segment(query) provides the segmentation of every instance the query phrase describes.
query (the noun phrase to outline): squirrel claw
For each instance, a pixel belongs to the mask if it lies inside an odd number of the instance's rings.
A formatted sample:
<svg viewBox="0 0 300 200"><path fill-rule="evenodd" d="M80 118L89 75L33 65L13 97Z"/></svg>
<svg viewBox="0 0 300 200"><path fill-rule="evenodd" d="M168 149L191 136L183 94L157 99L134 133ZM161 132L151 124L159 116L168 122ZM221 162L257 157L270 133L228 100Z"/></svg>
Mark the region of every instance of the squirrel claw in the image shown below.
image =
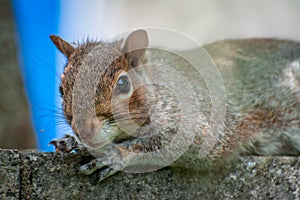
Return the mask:
<svg viewBox="0 0 300 200"><path fill-rule="evenodd" d="M59 139L55 139L49 142L51 143L48 144L51 144L55 146L55 151L57 152L64 153L68 153L75 149L79 149L79 145L75 137L69 134L67 134L65 135Z"/></svg>
<svg viewBox="0 0 300 200"><path fill-rule="evenodd" d="M80 172L85 175L89 175L93 173L97 170L102 168L106 166L103 162L103 160L101 159L95 159L90 162L86 164L81 166L79 169ZM108 167L99 172L99 178L98 183L110 176L114 174L120 170L118 170L112 167Z"/></svg>
<svg viewBox="0 0 300 200"><path fill-rule="evenodd" d="M111 167L109 167L105 169L100 172L99 177L98 183L99 183L110 176L118 172L119 170L116 169Z"/></svg>
<svg viewBox="0 0 300 200"><path fill-rule="evenodd" d="M106 165L103 164L103 160L101 159L95 159L86 164L82 165L79 169L80 173L84 174L85 175L89 175L93 173L97 170L102 168Z"/></svg>

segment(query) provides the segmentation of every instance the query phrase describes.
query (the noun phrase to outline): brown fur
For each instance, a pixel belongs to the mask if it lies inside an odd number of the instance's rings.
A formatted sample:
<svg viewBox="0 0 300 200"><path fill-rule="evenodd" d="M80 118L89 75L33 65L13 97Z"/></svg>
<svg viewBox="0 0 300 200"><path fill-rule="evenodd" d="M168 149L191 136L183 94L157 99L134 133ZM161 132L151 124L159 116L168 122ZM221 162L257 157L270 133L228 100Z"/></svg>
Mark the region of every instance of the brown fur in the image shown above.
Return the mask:
<svg viewBox="0 0 300 200"><path fill-rule="evenodd" d="M275 155L300 155L300 142L299 91L289 89L285 80L284 71L290 63L300 58L300 44L295 42L283 41L271 39L247 39L243 40L222 41L204 46L217 65L223 77L227 96L226 106L227 110L224 131L220 135L216 144L204 160L198 158L199 150L207 133L208 126L205 117L209 118L209 103L203 102L201 112L205 116L199 124L200 128L196 135L193 143L186 153L175 163L180 166L197 169L204 165L210 165L214 161L231 155L240 154ZM97 119L102 123L100 129L117 117L126 123L132 120L142 128L138 130L142 134L151 135L156 129L147 128L147 124L156 123L150 120L156 118L164 130L149 138L134 138L125 136L116 124L110 125L115 128L110 134L119 134L117 138L118 148L122 156L129 156L127 151L138 152L149 152L162 148L164 144L172 140L178 129L178 121L181 117L177 109L178 103L174 96L161 88L151 92L145 87L137 88L128 99L120 99L117 105L112 104L113 92L117 82L119 74L123 71L127 72L138 64L145 64L152 61L166 63L179 66L183 69L189 65L185 60L181 60L165 52L157 52L149 50L151 56L141 59L148 43L144 32L140 30L131 34L125 42L125 46L121 46L122 41L110 43L96 42L88 42L75 48L56 36L51 38L60 51L68 57L68 62L63 73L61 89L63 100L63 106L66 118L76 134L77 130L73 123L72 102L72 92L78 69L82 64L83 60L96 46L100 46L100 58L96 58L99 65L96 70L103 72L99 81L95 95L95 107ZM200 102L209 98L205 88L199 90ZM82 95L89 89L87 85L82 85ZM92 130L93 119L85 125ZM295 80L299 79L297 66L295 68ZM153 159L151 165L159 164L160 160ZM110 59L114 60L107 66L101 66L102 62L107 64ZM135 51L129 51L141 47L145 49ZM129 116L125 114L129 108ZM127 109L127 100L130 104ZM156 114L152 111L156 109Z"/></svg>

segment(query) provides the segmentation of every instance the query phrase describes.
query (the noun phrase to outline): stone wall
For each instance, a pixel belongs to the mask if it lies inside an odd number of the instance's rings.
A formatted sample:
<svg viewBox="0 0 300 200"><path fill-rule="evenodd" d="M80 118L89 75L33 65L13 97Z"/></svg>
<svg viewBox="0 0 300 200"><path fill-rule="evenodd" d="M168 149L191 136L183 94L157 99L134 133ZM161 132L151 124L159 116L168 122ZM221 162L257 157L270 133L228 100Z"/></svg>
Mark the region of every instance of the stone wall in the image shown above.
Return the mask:
<svg viewBox="0 0 300 200"><path fill-rule="evenodd" d="M139 174L120 172L99 183L98 182L97 172L89 176L85 176L77 172L79 166L92 160L90 156L82 153L73 153L64 155L53 153L21 152L14 150L0 150L0 199L116 199L299 199L300 193L300 161L299 157L242 157L233 167L229 167L226 173L218 173L210 174L202 172L195 172L179 169L165 168L154 172Z"/></svg>

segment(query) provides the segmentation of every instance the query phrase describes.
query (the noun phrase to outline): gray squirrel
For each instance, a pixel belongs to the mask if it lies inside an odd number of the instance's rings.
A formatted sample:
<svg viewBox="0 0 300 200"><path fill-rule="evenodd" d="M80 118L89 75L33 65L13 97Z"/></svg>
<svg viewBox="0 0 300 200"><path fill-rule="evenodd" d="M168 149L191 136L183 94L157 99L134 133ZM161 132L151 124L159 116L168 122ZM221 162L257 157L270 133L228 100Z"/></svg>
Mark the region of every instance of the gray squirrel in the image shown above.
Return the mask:
<svg viewBox="0 0 300 200"><path fill-rule="evenodd" d="M226 93L226 108L224 128L208 153L203 157L199 159L199 149L203 144L203 139L209 126L207 120L212 106L202 79L197 84L201 86L196 95L200 103L201 116L197 120L197 128L191 142L182 155L168 163L164 163L159 156L145 159L139 153L157 152L166 144L173 140L179 128L178 123L181 117L179 107L180 103L168 89L160 87L134 86L133 79L144 80L156 75L151 73L151 67L148 63L164 63L176 66L180 69L188 68L188 62L166 52L148 48L148 35L144 29L132 31L126 39L110 42L101 42L88 41L75 47L57 36L51 35L51 39L58 49L66 56L68 60L61 78L60 92L62 96L64 114L67 122L71 125L76 137L68 135L61 139L50 141L59 152L69 152L84 143L91 148L97 148L96 159L80 168L83 173L90 174L100 168L100 181L117 172L125 169L129 166L140 165L144 167L154 165L164 166L168 165L199 170L210 168L219 165L239 155L300 155L300 51L300 43L291 41L272 39L247 39L225 40L202 46L208 53L222 75ZM91 74L101 72L96 81L95 89L87 82L74 81L87 69ZM122 126L132 122L139 127L133 130L135 135L128 135L119 125L116 121L121 121ZM95 108L95 115L86 115L80 119L73 112L82 113L89 106ZM84 62L93 50L97 55L90 61L89 70ZM129 76L129 71L139 67L135 76ZM78 100L73 99L75 88L79 95ZM90 90L94 91L92 99L87 97ZM198 51L189 50L184 53L192 54ZM112 102L113 97L118 100L117 105ZM78 129L82 129L86 134L79 133ZM182 145L179 141L175 149ZM76 120L81 123L76 125Z"/></svg>

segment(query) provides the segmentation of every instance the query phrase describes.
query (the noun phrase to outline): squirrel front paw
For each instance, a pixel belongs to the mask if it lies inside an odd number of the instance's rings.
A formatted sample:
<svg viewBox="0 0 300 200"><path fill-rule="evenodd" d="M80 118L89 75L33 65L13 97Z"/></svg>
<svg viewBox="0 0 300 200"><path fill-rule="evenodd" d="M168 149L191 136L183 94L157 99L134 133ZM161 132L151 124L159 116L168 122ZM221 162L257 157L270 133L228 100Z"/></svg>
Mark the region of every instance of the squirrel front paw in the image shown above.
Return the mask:
<svg viewBox="0 0 300 200"><path fill-rule="evenodd" d="M119 171L123 170L130 165L134 165L135 161L135 157L131 157L129 153L133 151L133 147L132 144L125 143L121 143L121 144L115 146L113 145L109 146L109 145L100 150L102 151L97 153L98 152L90 153L96 157L96 158L88 163L83 165L79 168L79 172L85 175L89 175L94 173L98 173L99 178L98 183ZM95 172L98 170L100 172Z"/></svg>
<svg viewBox="0 0 300 200"><path fill-rule="evenodd" d="M121 170L113 167L110 167L105 164L104 165L103 159L99 158L101 159L95 159L90 162L86 164L81 166L79 169L80 172L85 175L89 175L95 172L96 170L101 169L103 169L99 172L98 177L99 175L98 183L112 175Z"/></svg>
<svg viewBox="0 0 300 200"><path fill-rule="evenodd" d="M97 158L84 165L82 165L79 169L80 173L84 174L85 175L89 175L93 173L97 170L99 170L98 174L99 178L98 182L100 182L105 179L119 171L120 171L125 168L125 163L120 152L117 148L113 148L109 147L107 148L103 148L101 154L99 151L99 154L94 154Z"/></svg>
<svg viewBox="0 0 300 200"><path fill-rule="evenodd" d="M68 153L72 151L73 150L78 150L83 146L79 144L74 136L69 134L65 134L62 138L58 139L51 140L49 144L51 144L55 146L55 151L57 152L64 153Z"/></svg>

